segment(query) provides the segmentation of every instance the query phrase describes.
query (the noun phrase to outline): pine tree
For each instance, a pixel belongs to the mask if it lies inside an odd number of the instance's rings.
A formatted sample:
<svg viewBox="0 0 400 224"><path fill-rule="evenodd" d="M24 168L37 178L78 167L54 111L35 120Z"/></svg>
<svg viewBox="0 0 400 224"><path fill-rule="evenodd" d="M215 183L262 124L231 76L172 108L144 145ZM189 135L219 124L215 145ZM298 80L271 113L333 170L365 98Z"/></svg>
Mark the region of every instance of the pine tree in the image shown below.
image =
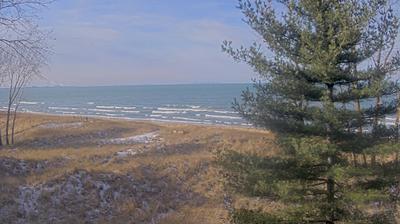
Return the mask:
<svg viewBox="0 0 400 224"><path fill-rule="evenodd" d="M388 0L239 0L239 9L244 13L246 23L263 39L261 44L256 43L248 48L233 49L231 42L224 42L223 49L236 60L247 62L262 79L254 83L254 89L243 91L242 100L234 102L234 108L245 118L257 126L277 132L277 143L281 149L281 153L272 158L257 158L237 159L239 155L234 153L223 156L222 163L230 167L230 172L242 176L248 183L243 189L259 196L267 196L285 204L287 209L271 214L259 214L254 211L241 210L236 212L233 218L237 223L267 223L372 223L386 223L394 220L399 186L397 174L400 170L394 155L399 153L398 126L384 123L385 118L398 112L398 85L394 78L400 67L400 54L394 50L399 26L398 21Z"/></svg>

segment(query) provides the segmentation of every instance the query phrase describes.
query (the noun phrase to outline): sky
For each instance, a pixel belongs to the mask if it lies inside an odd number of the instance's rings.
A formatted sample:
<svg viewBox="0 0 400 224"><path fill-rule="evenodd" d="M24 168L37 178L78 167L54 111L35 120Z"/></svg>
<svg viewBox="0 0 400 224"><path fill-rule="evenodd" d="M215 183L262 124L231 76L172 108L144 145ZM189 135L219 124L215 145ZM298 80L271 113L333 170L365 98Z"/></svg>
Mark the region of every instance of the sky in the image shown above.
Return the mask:
<svg viewBox="0 0 400 224"><path fill-rule="evenodd" d="M247 65L236 62L221 50L221 45L224 40L232 40L235 46L248 45L258 38L242 20L243 16L237 7L237 0L57 0L41 12L41 25L44 29L51 30L51 38L50 44L52 51L48 65L43 72L46 79L39 82L45 85L62 85L85 86L110 85L176 84L191 83L248 83L256 76Z"/></svg>

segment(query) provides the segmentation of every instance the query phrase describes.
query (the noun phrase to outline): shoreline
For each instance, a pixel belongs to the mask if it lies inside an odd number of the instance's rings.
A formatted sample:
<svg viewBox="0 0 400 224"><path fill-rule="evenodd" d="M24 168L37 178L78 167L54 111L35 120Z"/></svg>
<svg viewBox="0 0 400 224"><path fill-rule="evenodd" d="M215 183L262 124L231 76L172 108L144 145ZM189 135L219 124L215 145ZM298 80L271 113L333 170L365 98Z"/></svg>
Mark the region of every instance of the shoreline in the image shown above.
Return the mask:
<svg viewBox="0 0 400 224"><path fill-rule="evenodd" d="M157 124L181 125L190 125L203 127L228 128L233 129L254 130L269 131L267 130L261 129L251 125L246 126L242 125L236 125L234 124L230 125L224 124L206 123L190 121L182 121L166 120L151 118L148 119L142 118L116 117L96 115L92 115L70 114L56 114L43 112L25 111L18 111L19 114L29 115L52 116L56 117L89 118L102 120L121 121L144 122L148 123ZM2 113L6 113L3 110Z"/></svg>
<svg viewBox="0 0 400 224"><path fill-rule="evenodd" d="M234 85L229 84L223 85L217 84L213 85L206 84L202 85L183 85L178 87L166 85L161 87L147 86L123 86L95 87L91 88L87 87L79 88L74 87L56 88L27 88L25 94L27 97L22 100L18 111L39 114L85 116L89 117L114 118L128 120L147 121L169 123L177 123L226 126L238 126L249 127L248 122L241 117L232 107L232 102L234 98L239 98L241 93L247 86L246 84ZM6 97L8 92L3 89L0 94ZM2 108L7 106L5 103Z"/></svg>

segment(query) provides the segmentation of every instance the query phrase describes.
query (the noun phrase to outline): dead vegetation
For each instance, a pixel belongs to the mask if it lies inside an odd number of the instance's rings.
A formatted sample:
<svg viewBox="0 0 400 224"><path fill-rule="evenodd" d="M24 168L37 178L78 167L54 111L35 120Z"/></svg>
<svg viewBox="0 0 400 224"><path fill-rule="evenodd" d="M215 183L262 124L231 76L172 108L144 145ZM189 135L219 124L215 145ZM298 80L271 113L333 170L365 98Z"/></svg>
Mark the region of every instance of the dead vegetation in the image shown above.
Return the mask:
<svg viewBox="0 0 400 224"><path fill-rule="evenodd" d="M230 208L238 201L245 201L228 194L223 183L223 173L214 163L217 150L226 149L251 152L266 155L265 147L274 148L271 144L273 137L269 132L252 129L141 122L74 117L21 114L16 137L16 145L0 151L0 223L160 223L164 224L181 223L228 223Z"/></svg>

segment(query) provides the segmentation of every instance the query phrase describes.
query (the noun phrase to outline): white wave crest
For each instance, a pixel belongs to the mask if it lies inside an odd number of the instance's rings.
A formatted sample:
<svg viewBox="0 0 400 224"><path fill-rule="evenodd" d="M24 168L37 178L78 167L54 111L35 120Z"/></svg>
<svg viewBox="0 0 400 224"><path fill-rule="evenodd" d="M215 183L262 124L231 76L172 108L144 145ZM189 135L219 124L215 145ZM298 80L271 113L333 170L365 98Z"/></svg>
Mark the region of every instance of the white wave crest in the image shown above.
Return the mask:
<svg viewBox="0 0 400 224"><path fill-rule="evenodd" d="M238 112L232 111L217 110L210 110L210 112L222 114L238 114Z"/></svg>
<svg viewBox="0 0 400 224"><path fill-rule="evenodd" d="M75 108L65 107L48 107L48 109L53 110L79 110L79 108Z"/></svg>
<svg viewBox="0 0 400 224"><path fill-rule="evenodd" d="M135 113L136 114L141 112L139 111L125 110L124 110L119 111L122 113Z"/></svg>
<svg viewBox="0 0 400 224"><path fill-rule="evenodd" d="M20 104L28 105L32 105L43 104L45 103L36 102L28 101L21 101Z"/></svg>
<svg viewBox="0 0 400 224"><path fill-rule="evenodd" d="M175 111L171 110L169 111L152 111L153 114L185 114L188 112L184 111Z"/></svg>
<svg viewBox="0 0 400 224"><path fill-rule="evenodd" d="M160 107L158 108L157 109L157 110L162 111L184 111L199 112L206 112L209 110L205 109L201 109L185 108L172 108L164 107Z"/></svg>
<svg viewBox="0 0 400 224"><path fill-rule="evenodd" d="M174 119L178 120L193 121L202 121L199 119L190 118L182 117L171 117Z"/></svg>
<svg viewBox="0 0 400 224"><path fill-rule="evenodd" d="M66 111L56 111L56 113L69 114L76 114L76 112Z"/></svg>
<svg viewBox="0 0 400 224"><path fill-rule="evenodd" d="M118 112L116 110L112 110L100 109L88 109L88 111L101 112L107 112L111 113L114 112Z"/></svg>
<svg viewBox="0 0 400 224"><path fill-rule="evenodd" d="M231 116L215 115L212 115L206 114L205 117L212 118L227 119L237 120L241 120L243 118L239 117Z"/></svg>

